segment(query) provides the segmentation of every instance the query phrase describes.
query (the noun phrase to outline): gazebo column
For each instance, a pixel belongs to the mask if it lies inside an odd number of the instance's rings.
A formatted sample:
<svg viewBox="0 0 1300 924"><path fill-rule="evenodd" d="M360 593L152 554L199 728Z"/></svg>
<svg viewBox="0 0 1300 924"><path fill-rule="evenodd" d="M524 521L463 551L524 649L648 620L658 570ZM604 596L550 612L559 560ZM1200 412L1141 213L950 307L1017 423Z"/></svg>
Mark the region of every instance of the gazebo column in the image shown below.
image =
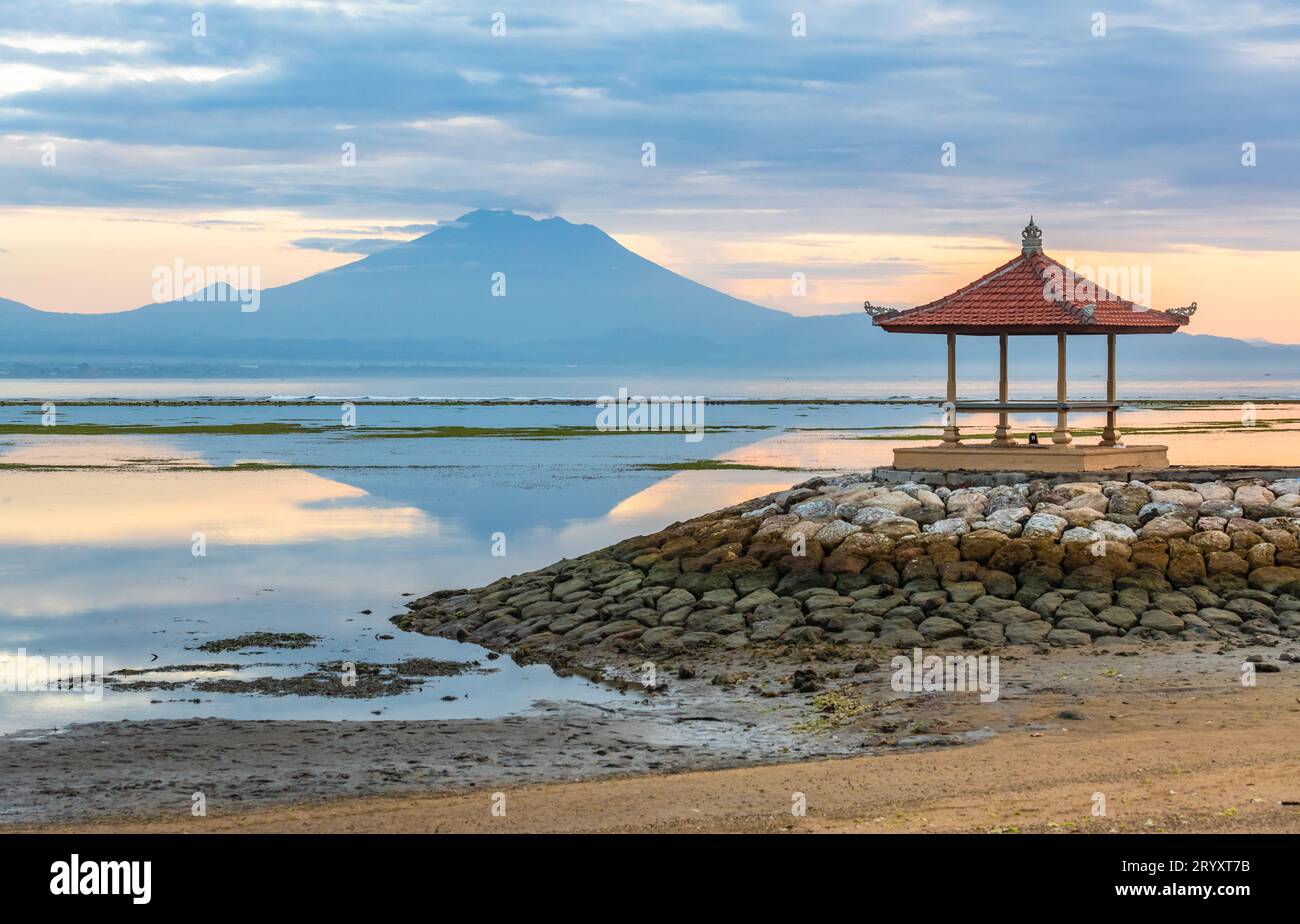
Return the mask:
<svg viewBox="0 0 1300 924"><path fill-rule="evenodd" d="M960 442L960 434L957 426L955 405L957 398L956 371L956 333L947 333L947 381L943 438L944 446L957 447Z"/></svg>
<svg viewBox="0 0 1300 924"><path fill-rule="evenodd" d="M1067 334L1058 332L1058 363L1057 396L1058 409L1056 426L1051 441L1058 446L1066 446L1073 440L1068 428L1068 413L1064 407L1067 401L1066 342Z"/></svg>
<svg viewBox="0 0 1300 924"><path fill-rule="evenodd" d="M1107 335L1107 384L1106 399L1110 404L1117 401L1116 372L1116 335L1112 333ZM1106 424L1104 428L1100 445L1105 446L1116 446L1120 435L1116 427L1117 410L1113 408L1108 408L1106 416Z"/></svg>
<svg viewBox="0 0 1300 924"><path fill-rule="evenodd" d="M1008 377L1008 336L1002 333L999 337L999 403L1005 405L1008 401L1009 396ZM1008 415L1007 411L1001 411L992 444L996 446L1009 446L1015 443L1010 437Z"/></svg>

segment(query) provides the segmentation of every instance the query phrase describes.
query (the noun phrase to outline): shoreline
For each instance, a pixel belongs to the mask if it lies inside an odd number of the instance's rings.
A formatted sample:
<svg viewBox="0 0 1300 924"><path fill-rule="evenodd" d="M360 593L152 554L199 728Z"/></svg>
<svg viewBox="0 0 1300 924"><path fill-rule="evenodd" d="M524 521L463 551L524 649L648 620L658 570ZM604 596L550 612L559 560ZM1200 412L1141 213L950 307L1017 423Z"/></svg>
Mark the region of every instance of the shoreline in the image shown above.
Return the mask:
<svg viewBox="0 0 1300 924"><path fill-rule="evenodd" d="M445 590L409 601L398 627L473 642L515 659L620 687L627 697L611 706L549 701L500 719L339 722L160 720L77 725L47 738L0 737L0 771L8 783L0 830L737 830L1045 830L1068 821L1077 830L1231 830L1242 814L1267 830L1300 830L1291 802L1300 714L1300 499L1300 478L1207 483L1039 480L948 488L885 470L811 481L471 591ZM997 694L988 700L970 687L918 690L895 684L895 660L918 652L1000 662ZM1104 826L1087 825L1076 787L1144 805ZM498 791L518 794L538 812L494 828L483 795ZM833 809L796 820L782 808L796 779ZM989 791L1002 801L981 815L970 804ZM209 815L190 816L193 794L203 793ZM713 808L701 819L699 806L672 794L692 794ZM893 814L871 809L876 802L902 805Z"/></svg>
<svg viewBox="0 0 1300 924"><path fill-rule="evenodd" d="M303 792L299 765L327 759L319 774L337 774L348 760L375 762L368 748L409 740L405 750L387 751L377 773L410 774L403 762L433 741L448 751L472 746L486 730L465 728L463 735L436 734L420 738L407 723L385 723L383 742L354 723L231 723L200 719L184 734L139 728L105 738L110 752L69 747L65 772L86 786L98 760L122 761L123 790L98 797L118 808L98 815L0 824L0 833L433 832L845 832L1150 833L1207 831L1300 832L1300 808L1281 804L1297 800L1295 740L1300 739L1297 675L1270 675L1251 689L1197 667L1191 647L1181 643L1153 658L1154 672L1139 684L1115 688L1095 659L1076 651L1026 657L1011 663L1020 682L1036 676L1035 689L1009 695L1003 707L1010 724L989 738L961 746L915 746L853 756L851 747L836 755L806 754L728 764L705 746L680 751L684 759L665 767L605 768L575 777L553 763L552 743L561 730L554 722L529 723L518 717L487 723L515 729L512 741L543 773L492 761L469 761L439 786L421 779ZM231 748L231 736L246 744L247 736L280 745L267 759L283 772L281 797L265 799L257 782L236 801L209 792L207 818L190 815L189 792L177 782L169 806L123 811L121 801L135 799L145 784L129 781L131 770L163 774L221 740ZM589 744L603 750L636 734L622 719L608 717L603 732L592 726ZM266 771L255 762L262 748L233 750L250 780ZM507 817L493 817L489 802L496 791L506 793ZM791 815L791 794L806 793L807 817ZM1108 803L1104 818L1091 814L1098 791ZM174 748L161 768L150 747ZM287 736L285 726L302 724L340 727L298 730ZM968 714L983 708L967 702L955 711ZM107 729L83 729L82 737L101 735ZM662 746L656 753L669 760L675 752ZM0 738L0 757L13 752ZM1066 707L1079 718L1060 719Z"/></svg>

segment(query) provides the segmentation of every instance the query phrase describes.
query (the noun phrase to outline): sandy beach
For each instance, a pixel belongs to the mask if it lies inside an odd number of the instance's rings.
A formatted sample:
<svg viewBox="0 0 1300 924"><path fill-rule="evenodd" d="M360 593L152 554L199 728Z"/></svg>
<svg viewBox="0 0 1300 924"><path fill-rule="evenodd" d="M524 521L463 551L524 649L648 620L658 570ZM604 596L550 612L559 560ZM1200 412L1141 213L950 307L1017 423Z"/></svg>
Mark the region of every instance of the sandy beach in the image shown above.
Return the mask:
<svg viewBox="0 0 1300 924"><path fill-rule="evenodd" d="M9 825L9 831L162 832L1169 832L1300 832L1300 674L1290 668L1259 676L1257 687L1243 687L1232 674L1241 652L1206 652L1184 642L1144 648L1142 659L1111 653L1064 651L1007 658L1004 696L993 705L941 697L918 701L914 720L955 732L980 727L992 733L967 745L941 735L909 746L871 747L865 756L844 757L865 741L860 726L811 736L799 753L739 746L724 723L676 722L668 715L638 722L614 715L583 720L559 707L527 717L480 723L182 723L128 723L115 735L89 726L37 748L7 739L0 743L5 773L39 749L46 818L97 806L96 820ZM185 779L220 766L228 773L205 818L191 816ZM676 719L703 702L684 684ZM778 732L780 723L759 721L752 740ZM806 816L791 814L795 793L806 795ZM505 817L491 812L495 793L504 794ZM716 748L700 726L720 726ZM1106 814L1093 814L1101 793Z"/></svg>

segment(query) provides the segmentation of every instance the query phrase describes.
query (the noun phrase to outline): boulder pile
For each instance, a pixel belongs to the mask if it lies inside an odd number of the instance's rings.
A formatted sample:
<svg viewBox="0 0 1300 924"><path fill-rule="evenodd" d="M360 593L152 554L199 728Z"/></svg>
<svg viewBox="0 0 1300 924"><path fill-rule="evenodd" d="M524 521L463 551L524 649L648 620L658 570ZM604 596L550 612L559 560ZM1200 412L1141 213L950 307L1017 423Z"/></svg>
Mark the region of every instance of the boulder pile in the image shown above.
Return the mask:
<svg viewBox="0 0 1300 924"><path fill-rule="evenodd" d="M415 601L397 623L405 628L538 656L572 654L592 646L610 651L670 654L708 647L723 650L769 645L838 644L980 648L1016 644L1064 646L1174 638L1272 644L1300 637L1300 480L1134 481L1033 482L987 487L933 487L917 482L885 484L867 474L808 480L805 484L474 590L441 591Z"/></svg>

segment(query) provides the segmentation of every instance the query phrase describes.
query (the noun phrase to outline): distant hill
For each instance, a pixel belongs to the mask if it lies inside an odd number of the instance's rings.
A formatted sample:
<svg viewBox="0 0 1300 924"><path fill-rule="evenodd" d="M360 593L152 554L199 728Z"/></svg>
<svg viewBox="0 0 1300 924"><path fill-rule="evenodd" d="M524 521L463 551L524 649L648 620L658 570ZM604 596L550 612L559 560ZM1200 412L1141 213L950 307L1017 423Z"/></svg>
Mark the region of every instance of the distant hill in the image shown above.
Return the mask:
<svg viewBox="0 0 1300 924"><path fill-rule="evenodd" d="M863 313L801 318L729 296L670 271L630 251L595 226L480 209L416 239L329 271L261 292L259 310L246 313L236 301L170 301L110 314L82 315L48 312L0 298L0 368L14 375L55 368L65 375L82 366L96 374L143 365L183 365L192 374L226 374L231 363L252 362L287 368L345 368L357 364L405 367L490 364L645 369L666 366L764 378L810 371L878 378L942 375L943 351L937 337L885 335ZM1255 378L1268 374L1300 378L1300 347L1253 343L1225 338L1178 334L1120 338L1124 377ZM1012 348L1013 376L1050 374L1055 350L1044 341L1015 339ZM986 338L962 338L958 357L963 373L994 369L996 343ZM1071 344L1071 363L1104 363L1102 338L1079 338Z"/></svg>

